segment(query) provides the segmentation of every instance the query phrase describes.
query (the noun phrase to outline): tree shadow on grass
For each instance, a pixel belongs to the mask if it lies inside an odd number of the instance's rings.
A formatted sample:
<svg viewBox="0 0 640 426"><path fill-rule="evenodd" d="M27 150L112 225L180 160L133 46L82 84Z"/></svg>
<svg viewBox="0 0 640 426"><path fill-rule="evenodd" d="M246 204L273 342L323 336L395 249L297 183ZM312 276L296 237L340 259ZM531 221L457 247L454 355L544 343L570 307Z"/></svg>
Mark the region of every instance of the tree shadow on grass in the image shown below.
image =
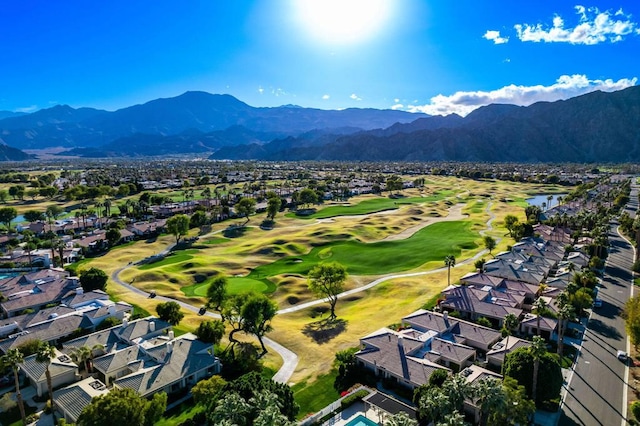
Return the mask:
<svg viewBox="0 0 640 426"><path fill-rule="evenodd" d="M302 330L303 334L313 339L316 343L321 344L327 343L347 329L347 320L337 318L335 319L326 319L310 323L304 326Z"/></svg>
<svg viewBox="0 0 640 426"><path fill-rule="evenodd" d="M227 238L237 238L241 237L246 233L247 229L245 226L238 226L234 225L226 228L223 232L223 236Z"/></svg>

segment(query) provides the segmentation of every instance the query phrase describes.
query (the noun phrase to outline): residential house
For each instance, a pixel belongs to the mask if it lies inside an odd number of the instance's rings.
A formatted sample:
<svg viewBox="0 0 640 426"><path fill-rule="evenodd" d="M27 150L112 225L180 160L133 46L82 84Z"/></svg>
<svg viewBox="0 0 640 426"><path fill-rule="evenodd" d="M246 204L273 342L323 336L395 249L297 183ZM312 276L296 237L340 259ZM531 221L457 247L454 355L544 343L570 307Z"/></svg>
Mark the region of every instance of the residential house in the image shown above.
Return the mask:
<svg viewBox="0 0 640 426"><path fill-rule="evenodd" d="M520 324L520 332L531 335L538 335L538 315L530 313L526 313L524 317ZM550 339L557 327L558 321L552 318L540 316L540 336L548 340Z"/></svg>
<svg viewBox="0 0 640 426"><path fill-rule="evenodd" d="M501 369L506 355L515 350L524 347L530 347L532 342L513 336L508 336L494 345L492 349L487 354L487 363Z"/></svg>
<svg viewBox="0 0 640 426"><path fill-rule="evenodd" d="M48 304L54 303L58 303L65 297L74 291L80 285L78 277L70 277L67 272L59 270L50 269L46 269L0 280L0 291L7 300L0 304L1 313L6 317L11 317L17 315L27 309L32 309L37 311Z"/></svg>
<svg viewBox="0 0 640 426"><path fill-rule="evenodd" d="M525 296L517 293L495 291L490 285L483 288L477 288L470 286L461 285L447 288L442 293L443 299L439 303L440 309L444 311L458 311L463 318L475 321L482 317L487 319L498 328L502 327L504 318L508 314L512 314L520 318L524 312L523 307Z"/></svg>
<svg viewBox="0 0 640 426"><path fill-rule="evenodd" d="M48 365L53 389L77 381L79 377L77 374L78 367L69 356L55 349L55 356ZM48 386L46 376L47 363L43 362L37 362L36 355L25 357L23 362L20 366L22 371L26 376L34 387L38 396L42 396L48 393Z"/></svg>
<svg viewBox="0 0 640 426"><path fill-rule="evenodd" d="M69 423L76 423L81 413L86 406L90 404L92 398L107 394L109 391L103 383L93 377L90 377L61 389L54 391L53 398L55 402L56 408L62 418L63 418Z"/></svg>

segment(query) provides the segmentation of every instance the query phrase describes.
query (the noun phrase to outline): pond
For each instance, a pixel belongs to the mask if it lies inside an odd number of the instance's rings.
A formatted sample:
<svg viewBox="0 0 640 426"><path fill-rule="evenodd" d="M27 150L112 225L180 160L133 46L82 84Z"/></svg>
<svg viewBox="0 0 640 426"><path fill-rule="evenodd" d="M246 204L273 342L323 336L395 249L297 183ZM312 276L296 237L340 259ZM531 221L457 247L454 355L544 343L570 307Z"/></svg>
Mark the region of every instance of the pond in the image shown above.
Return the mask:
<svg viewBox="0 0 640 426"><path fill-rule="evenodd" d="M554 207L558 205L558 200L557 202L558 197L564 198L568 194L538 194L534 196L525 200L531 205L535 205L541 207L544 202L546 206L548 208ZM551 201L547 200L550 195L552 197Z"/></svg>

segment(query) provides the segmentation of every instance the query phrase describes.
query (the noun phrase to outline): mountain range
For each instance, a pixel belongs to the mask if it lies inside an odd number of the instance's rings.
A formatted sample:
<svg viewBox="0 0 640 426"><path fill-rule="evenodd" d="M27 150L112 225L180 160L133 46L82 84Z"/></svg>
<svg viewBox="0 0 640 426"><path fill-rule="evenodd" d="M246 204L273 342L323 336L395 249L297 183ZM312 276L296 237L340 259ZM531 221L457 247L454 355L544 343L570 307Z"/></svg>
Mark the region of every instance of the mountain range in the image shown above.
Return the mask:
<svg viewBox="0 0 640 426"><path fill-rule="evenodd" d="M562 101L536 103L527 107L499 104L482 107L467 115L429 116L392 110L361 109L321 110L288 105L274 108L254 108L229 95L214 95L203 92L189 92L174 98L161 99L111 112L88 108L75 109L68 106L58 106L28 114L10 116L0 119L0 141L8 145L0 153L0 160L19 154L20 150L8 151L11 147L26 149L65 147L70 149L63 154L90 157L125 157L188 154L206 155L213 159L387 161L430 161L605 162L640 161L640 86L635 86L616 92L595 92Z"/></svg>

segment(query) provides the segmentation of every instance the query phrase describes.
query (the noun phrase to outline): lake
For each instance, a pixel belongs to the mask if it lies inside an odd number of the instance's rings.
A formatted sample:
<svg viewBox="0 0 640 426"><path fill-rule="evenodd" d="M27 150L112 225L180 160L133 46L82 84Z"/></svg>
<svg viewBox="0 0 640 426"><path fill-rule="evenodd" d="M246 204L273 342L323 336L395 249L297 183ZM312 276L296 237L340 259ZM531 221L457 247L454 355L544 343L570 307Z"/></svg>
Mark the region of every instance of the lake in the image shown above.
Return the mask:
<svg viewBox="0 0 640 426"><path fill-rule="evenodd" d="M528 204L537 206L542 207L542 203L546 203L548 208L554 207L558 205L557 198L560 197L564 198L568 194L538 194L531 198L527 198L526 200ZM548 196L552 196L552 200L549 202L547 198Z"/></svg>

